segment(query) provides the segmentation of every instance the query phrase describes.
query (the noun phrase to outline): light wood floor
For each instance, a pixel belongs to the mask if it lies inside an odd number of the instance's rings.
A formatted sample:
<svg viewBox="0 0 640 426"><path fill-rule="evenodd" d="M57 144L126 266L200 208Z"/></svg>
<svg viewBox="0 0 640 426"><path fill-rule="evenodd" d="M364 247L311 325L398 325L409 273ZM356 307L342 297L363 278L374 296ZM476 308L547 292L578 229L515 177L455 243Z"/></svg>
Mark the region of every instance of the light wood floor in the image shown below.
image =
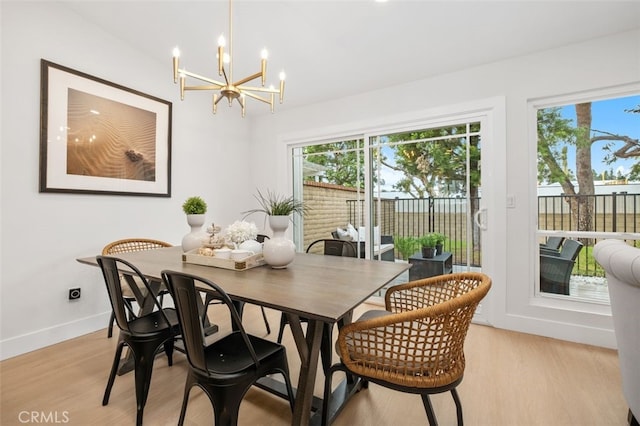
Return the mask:
<svg viewBox="0 0 640 426"><path fill-rule="evenodd" d="M501 330L472 324L466 343L467 364L465 378L458 388L463 405L465 424L494 426L535 425L626 425L627 406L623 398L616 351ZM4 426L25 424L26 412L37 412L49 417L49 424L58 423L73 425L126 425L135 423L135 401L132 374L116 377L109 404L103 407L101 402L117 339L106 339L106 329L36 351L0 362L0 424ZM377 426L392 425L396 426L427 425L426 416L419 396L397 393L372 384L355 396L334 424L340 426L368 425ZM176 353L173 367L168 367L164 356L156 359L149 397L144 414L145 425L176 425L179 413L187 364L184 354ZM289 425L291 417L287 403L260 390L252 389L245 398L240 413L240 425ZM206 396L194 387L187 413L187 425L209 425L213 423L212 411ZM455 425L455 408L449 393L431 397L440 425ZM259 335L266 334L257 306L246 306L245 323L249 332ZM299 360L288 328L285 337L294 385L297 378ZM276 339L280 313L267 310L273 331L269 338ZM319 374L315 394L322 395L322 381Z"/></svg>

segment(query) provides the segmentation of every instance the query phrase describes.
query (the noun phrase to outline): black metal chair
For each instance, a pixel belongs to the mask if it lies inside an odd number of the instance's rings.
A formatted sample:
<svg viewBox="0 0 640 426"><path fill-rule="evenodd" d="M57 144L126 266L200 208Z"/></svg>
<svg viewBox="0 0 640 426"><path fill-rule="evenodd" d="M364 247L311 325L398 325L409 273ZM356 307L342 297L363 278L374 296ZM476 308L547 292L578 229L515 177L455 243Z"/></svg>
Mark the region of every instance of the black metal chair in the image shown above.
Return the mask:
<svg viewBox="0 0 640 426"><path fill-rule="evenodd" d="M154 295L148 281L135 266L124 260L113 257L97 256L97 261L103 274L117 325L120 330L120 334L113 363L104 395L102 405L107 405L115 378L120 362L124 345L128 346L133 354L135 375L135 386L137 409L136 425L142 425L144 407L147 399L152 374L155 355L163 345L170 367L172 363L172 355L175 338L181 333L175 308L163 308L156 295ZM155 306L149 314L139 316L124 299L123 290L126 286L135 295L137 303L141 306L152 301ZM142 283L145 293L140 290L139 283Z"/></svg>
<svg viewBox="0 0 640 426"><path fill-rule="evenodd" d="M190 367L186 382L182 406L178 424L182 426L184 422L190 391L193 386L199 386L209 398L213 406L216 425L237 425L239 407L245 394L258 379L267 375L281 373L284 377L290 407L293 412L294 396L290 381L285 346L246 333L239 314L229 296L216 284L208 280L189 274L164 270L162 276L174 300L182 328L186 354ZM233 331L209 344L205 344L201 315L199 311L201 292L205 292L226 306L230 314Z"/></svg>
<svg viewBox="0 0 640 426"><path fill-rule="evenodd" d="M357 257L357 249L355 244L350 241L334 239L318 239L309 244L306 250L307 253L315 253L320 251L325 255L352 257ZM322 249L318 249L319 245L323 245Z"/></svg>
<svg viewBox="0 0 640 426"><path fill-rule="evenodd" d="M267 333L268 336L271 332L270 324L267 317L264 307L260 306L261 312ZM260 243L264 243L265 240L271 238L268 236L263 234L258 234L255 239ZM211 298L207 294L205 297L205 305L207 306L210 304L219 303Z"/></svg>
<svg viewBox="0 0 640 426"><path fill-rule="evenodd" d="M104 247L101 254L104 256L116 256L121 253L125 253L162 248L171 247L172 244L159 240L144 238L131 238L127 239L123 239L111 242ZM131 304L136 301L134 295L129 291L127 286L125 286L124 291L125 303ZM113 326L115 318L114 314L112 311L108 326L108 338L111 338L113 333ZM161 304L162 302L164 293L166 293L166 290L162 290L159 294ZM145 291L140 282L138 286L143 292Z"/></svg>
<svg viewBox="0 0 640 426"><path fill-rule="evenodd" d="M577 257L584 245L576 240L566 239L563 243L560 251L556 254L540 254L540 290L543 292L567 295L570 295L570 280L572 271Z"/></svg>

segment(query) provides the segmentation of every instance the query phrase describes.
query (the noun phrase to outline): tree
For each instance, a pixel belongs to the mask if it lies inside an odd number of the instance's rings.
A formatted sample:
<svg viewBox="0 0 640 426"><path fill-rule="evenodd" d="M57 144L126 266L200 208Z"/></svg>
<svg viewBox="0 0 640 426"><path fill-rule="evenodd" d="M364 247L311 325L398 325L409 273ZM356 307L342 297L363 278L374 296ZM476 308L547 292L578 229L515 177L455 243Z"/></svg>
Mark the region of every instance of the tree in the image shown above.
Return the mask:
<svg viewBox="0 0 640 426"><path fill-rule="evenodd" d="M364 157L361 151L357 149L362 146L362 140L349 140L340 142L318 145L307 146L304 149L305 158L310 162L327 167L324 175L326 182L353 188L364 188Z"/></svg>
<svg viewBox="0 0 640 426"><path fill-rule="evenodd" d="M640 141L627 136L614 134L607 132L596 130L596 132L600 133L599 140L608 140L612 141L603 147L603 149L609 151L609 155L604 160L609 164L613 163L618 158L627 158L640 157ZM640 161L637 161L632 167L627 178L632 180L636 180L640 179ZM620 141L625 142L623 146L614 151L613 150L613 141ZM640 114L640 104L636 108L630 109L626 109L625 112L629 113Z"/></svg>
<svg viewBox="0 0 640 426"><path fill-rule="evenodd" d="M480 141L478 136L471 136L469 140L470 180L470 188L466 188L467 136L454 137L458 134L466 134L466 125L460 125L397 134L389 136L389 141L394 150L395 165L387 161L382 161L383 165L393 170L400 172L405 176L394 185L394 189L408 193L415 198L434 197L468 191L472 198L477 197L480 183ZM474 123L472 131L479 131L479 123ZM416 141L413 143L405 143L409 141ZM393 144L402 141L402 144Z"/></svg>
<svg viewBox="0 0 640 426"><path fill-rule="evenodd" d="M561 117L560 108L555 107L538 110L538 164L539 178L551 182L556 182L560 184L565 194L579 197L569 197L565 200L570 204L571 213L578 231L592 231L593 209L593 203L589 196L594 194L594 176L592 165L591 149L595 142L606 140L611 142L606 146L610 152L614 142L619 141L626 142L624 147L612 153L609 163L613 162L616 156L623 159L622 155L640 156L638 141L629 137L592 129L592 115L591 102L575 104L576 118L576 126L572 127L572 120ZM578 190L573 182L574 177L568 167L562 167L561 163L566 161L566 151L561 151L568 145L574 145L576 150L576 173L575 178Z"/></svg>

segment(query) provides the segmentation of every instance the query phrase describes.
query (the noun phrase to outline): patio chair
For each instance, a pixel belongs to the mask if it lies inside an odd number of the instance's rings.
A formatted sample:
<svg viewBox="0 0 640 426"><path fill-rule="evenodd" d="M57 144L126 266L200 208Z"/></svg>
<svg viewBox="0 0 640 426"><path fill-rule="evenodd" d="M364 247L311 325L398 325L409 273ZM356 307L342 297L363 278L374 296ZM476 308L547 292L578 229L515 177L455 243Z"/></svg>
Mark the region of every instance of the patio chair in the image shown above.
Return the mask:
<svg viewBox="0 0 640 426"><path fill-rule="evenodd" d="M552 236L547 238L546 242L539 244L540 254L558 254L564 240L564 237L556 237Z"/></svg>
<svg viewBox="0 0 640 426"><path fill-rule="evenodd" d="M561 250L558 254L540 254L540 290L543 292L567 295L571 294L569 283L576 258L583 247L583 244L576 240L568 239L563 242Z"/></svg>
<svg viewBox="0 0 640 426"><path fill-rule="evenodd" d="M239 314L226 292L213 282L190 274L165 270L162 276L173 297L182 329L186 355L190 366L186 381L181 411L178 422L181 426L184 422L190 391L194 386L201 387L213 406L215 425L236 425L238 421L238 413L242 400L249 389L261 378L271 374L283 374L290 410L293 411L294 396L290 380L285 346L246 333ZM214 297L227 307L231 317L232 331L209 344L205 342L199 307L202 292Z"/></svg>
<svg viewBox="0 0 640 426"><path fill-rule="evenodd" d="M355 244L350 241L335 239L318 239L309 244L306 250L307 253L317 253L321 251L324 255L328 255L350 257L356 257L357 253Z"/></svg>
<svg viewBox="0 0 640 426"><path fill-rule="evenodd" d="M328 424L329 419L337 415L340 411L331 405L332 373L340 371L361 378L365 388L369 381L397 391L421 395L430 426L438 424L428 395L450 391L455 402L458 426L463 424L462 406L455 387L461 383L465 367L464 344L467 332L477 306L491 288L491 279L483 273L456 273L409 282L391 287L387 291L385 297L385 310L366 311L356 322L346 325L340 330L336 346L341 362L332 366L325 379L323 413L322 424Z"/></svg>
<svg viewBox="0 0 640 426"><path fill-rule="evenodd" d="M163 248L173 246L169 243L159 240L144 238L131 238L127 239L123 239L111 242L104 247L101 254L104 256L111 256L124 253L155 249ZM137 300L126 285L123 287L124 295L124 303L129 304L129 308L131 308L131 304ZM112 310L108 326L108 338L112 338L114 321L115 319L114 313ZM161 304L163 300L163 296L166 292L166 290L162 290L159 294ZM143 293L146 291L142 283L138 282L138 286Z"/></svg>
<svg viewBox="0 0 640 426"><path fill-rule="evenodd" d="M609 292L614 329L618 348L619 365L622 378L622 386L623 394L629 407L628 422L630 426L638 426L640 419L640 330L638 326L640 322L640 250L627 244L621 240L603 240L594 246L593 254L597 262L605 269Z"/></svg>
<svg viewBox="0 0 640 426"><path fill-rule="evenodd" d="M97 261L102 271L110 301L120 333L112 366L102 402L103 406L108 404L112 387L118 370L123 349L125 345L129 347L133 355L135 375L134 379L137 409L136 425L142 425L143 413L149 390L155 356L159 349L163 346L168 359L168 365L172 365L172 356L175 338L181 333L175 308L163 308L157 297L151 297L153 293L147 280L134 265L122 259L105 256L97 256ZM140 317L124 300L124 287L128 287L130 292L136 296L136 301L141 306L145 300L153 300L154 310ZM128 270L133 274L123 274L120 270ZM140 289L140 282L145 290L144 295Z"/></svg>

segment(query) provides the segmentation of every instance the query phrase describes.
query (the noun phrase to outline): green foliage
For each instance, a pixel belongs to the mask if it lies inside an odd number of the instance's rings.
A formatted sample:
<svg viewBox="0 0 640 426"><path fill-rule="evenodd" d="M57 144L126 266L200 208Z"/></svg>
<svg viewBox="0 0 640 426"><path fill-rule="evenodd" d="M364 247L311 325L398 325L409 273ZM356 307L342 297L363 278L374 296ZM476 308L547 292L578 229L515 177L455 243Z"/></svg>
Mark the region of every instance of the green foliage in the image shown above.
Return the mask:
<svg viewBox="0 0 640 426"><path fill-rule="evenodd" d="M295 200L293 196L289 196L289 197L277 194L268 190L267 191L266 195L264 195L258 190L256 195L254 195L260 206L260 208L249 210L242 213L246 216L255 213L263 213L269 216L287 216L293 213L306 214L308 207L301 201Z"/></svg>
<svg viewBox="0 0 640 426"><path fill-rule="evenodd" d="M437 239L437 243L435 244L444 244L445 241L447 237L444 234L440 233L433 233L433 234L436 238Z"/></svg>
<svg viewBox="0 0 640 426"><path fill-rule="evenodd" d="M429 248L435 248L438 243L440 239L439 234L434 233L430 233L422 236L418 238L418 241L422 247Z"/></svg>
<svg viewBox="0 0 640 426"><path fill-rule="evenodd" d="M470 183L471 188L466 188L467 137L456 137L457 134L466 134L466 126L446 126L446 127L424 130L415 132L401 133L389 136L390 142L398 142L417 141L413 143L405 143L394 145L395 159L395 167L382 161L387 167L403 173L404 177L394 185L394 189L411 194L417 198L435 197L438 189L441 195L469 191L472 197L477 193L477 189L480 183L480 140L478 136L469 137ZM472 131L478 131L478 123L474 123Z"/></svg>
<svg viewBox="0 0 640 426"><path fill-rule="evenodd" d="M420 245L415 237L406 237L394 236L394 243L395 247L398 251L404 260L408 260L411 255L417 251Z"/></svg>
<svg viewBox="0 0 640 426"><path fill-rule="evenodd" d="M361 152L363 145L363 141L361 140L350 140L326 144L308 146L304 148L305 159L310 162L316 164L326 167L325 176L328 183L349 187L364 189L364 157Z"/></svg>
<svg viewBox="0 0 640 426"><path fill-rule="evenodd" d="M538 181L552 183L556 182L560 183L573 180L575 177L567 162L567 154L566 145L575 145L577 138L577 132L570 119L561 118L561 108L557 107L549 108L539 109L537 113L538 153Z"/></svg>
<svg viewBox="0 0 640 426"><path fill-rule="evenodd" d="M191 196L183 203L182 207L185 214L202 214L206 213L207 209L207 205L205 201L201 197L197 196Z"/></svg>

